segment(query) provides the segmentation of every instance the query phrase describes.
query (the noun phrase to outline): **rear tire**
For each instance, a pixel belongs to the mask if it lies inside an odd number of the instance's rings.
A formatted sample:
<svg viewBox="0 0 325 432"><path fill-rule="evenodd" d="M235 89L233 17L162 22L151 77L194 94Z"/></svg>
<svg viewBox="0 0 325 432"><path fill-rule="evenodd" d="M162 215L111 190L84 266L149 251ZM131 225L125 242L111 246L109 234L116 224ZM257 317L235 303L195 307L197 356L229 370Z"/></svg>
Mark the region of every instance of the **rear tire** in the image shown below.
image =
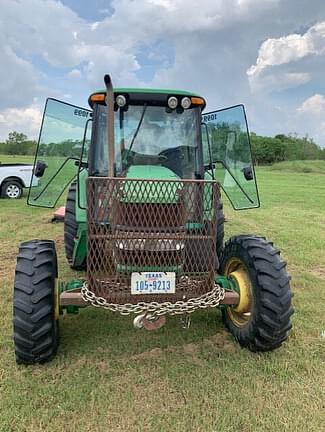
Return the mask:
<svg viewBox="0 0 325 432"><path fill-rule="evenodd" d="M13 323L16 360L17 364L26 364L43 363L52 360L56 354L59 342L59 304L58 293L56 289L57 267L57 260L54 242L50 240L32 240L21 244L18 255L15 275L14 292Z"/></svg>
<svg viewBox="0 0 325 432"><path fill-rule="evenodd" d="M288 333L292 326L290 318L293 313L293 308L291 304L292 294L289 283L290 279L286 270L286 264L280 257L279 251L273 248L273 244L262 237L246 235L233 236L227 241L221 258L220 269L222 274L236 280L240 294L240 304L234 307L230 306L223 310L223 319L226 326L241 345L255 352L260 351L269 351L279 347L288 337Z"/></svg>
<svg viewBox="0 0 325 432"><path fill-rule="evenodd" d="M23 190L22 186L20 182L16 180L12 180L8 181L5 181L1 188L3 198L4 197L12 199L18 199L21 197Z"/></svg>
<svg viewBox="0 0 325 432"><path fill-rule="evenodd" d="M86 267L86 261L81 265L75 265L73 261L73 254L75 243L75 238L77 237L78 225L76 221L76 201L77 187L77 183L75 180L70 186L68 192L65 211L64 224L64 241L66 257L69 263L71 268L75 270L84 270Z"/></svg>

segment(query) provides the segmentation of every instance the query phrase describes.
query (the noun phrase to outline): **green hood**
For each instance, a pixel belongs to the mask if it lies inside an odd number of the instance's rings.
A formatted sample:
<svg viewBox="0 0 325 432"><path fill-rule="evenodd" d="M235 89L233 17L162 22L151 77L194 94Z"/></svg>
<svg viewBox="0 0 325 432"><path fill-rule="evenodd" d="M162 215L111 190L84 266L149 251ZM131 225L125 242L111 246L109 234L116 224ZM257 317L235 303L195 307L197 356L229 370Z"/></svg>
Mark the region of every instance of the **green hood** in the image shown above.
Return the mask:
<svg viewBox="0 0 325 432"><path fill-rule="evenodd" d="M178 182L168 181L171 180L179 180L180 178L172 171L166 167L147 165L138 165L130 167L127 173L127 179L137 179L167 180L154 187L155 191L149 186L151 182L141 183L143 182L127 182L124 189L125 195L123 201L133 203L176 203L178 200L178 196L177 192L180 186Z"/></svg>

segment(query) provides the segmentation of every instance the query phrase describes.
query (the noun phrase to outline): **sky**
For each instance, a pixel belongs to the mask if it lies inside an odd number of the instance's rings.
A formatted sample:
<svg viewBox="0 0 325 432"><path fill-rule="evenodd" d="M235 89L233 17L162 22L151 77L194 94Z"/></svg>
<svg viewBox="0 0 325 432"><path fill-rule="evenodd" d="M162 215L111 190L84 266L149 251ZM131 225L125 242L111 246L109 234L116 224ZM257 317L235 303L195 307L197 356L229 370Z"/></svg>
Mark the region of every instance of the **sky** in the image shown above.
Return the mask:
<svg viewBox="0 0 325 432"><path fill-rule="evenodd" d="M6 139L9 131L23 132L32 138L37 138L46 98L52 97L86 108L89 93L103 86L103 75L109 72L115 86L173 88L195 91L207 99L207 112L241 103L245 104L250 130L262 135L274 135L280 133L296 133L302 136L307 134L325 148L325 0L319 0L83 0L0 0L0 140Z"/></svg>

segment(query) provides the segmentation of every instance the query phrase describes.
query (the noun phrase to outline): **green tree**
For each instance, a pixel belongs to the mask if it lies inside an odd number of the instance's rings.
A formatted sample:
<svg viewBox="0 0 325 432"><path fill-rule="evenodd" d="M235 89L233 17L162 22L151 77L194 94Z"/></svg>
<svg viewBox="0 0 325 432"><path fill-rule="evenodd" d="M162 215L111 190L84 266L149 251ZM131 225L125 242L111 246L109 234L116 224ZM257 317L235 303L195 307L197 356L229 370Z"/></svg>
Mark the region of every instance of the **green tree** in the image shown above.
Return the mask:
<svg viewBox="0 0 325 432"><path fill-rule="evenodd" d="M4 142L0 143L0 153L4 154L15 155L32 155L35 153L37 144L35 140L30 140L24 133L20 133L15 131L8 133L8 139Z"/></svg>
<svg viewBox="0 0 325 432"><path fill-rule="evenodd" d="M9 133L8 138L6 141L7 149L8 147L8 154L14 154L19 155L24 154L24 148L23 143L27 140L27 136L25 134L14 131Z"/></svg>

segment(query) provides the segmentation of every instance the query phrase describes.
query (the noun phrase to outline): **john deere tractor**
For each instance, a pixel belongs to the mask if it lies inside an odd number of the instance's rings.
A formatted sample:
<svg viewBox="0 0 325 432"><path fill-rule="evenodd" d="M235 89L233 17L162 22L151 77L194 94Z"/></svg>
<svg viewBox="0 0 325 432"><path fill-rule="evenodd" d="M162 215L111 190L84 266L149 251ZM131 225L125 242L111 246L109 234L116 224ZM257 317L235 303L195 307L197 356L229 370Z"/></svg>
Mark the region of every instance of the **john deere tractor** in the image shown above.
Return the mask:
<svg viewBox="0 0 325 432"><path fill-rule="evenodd" d="M33 206L53 208L68 186L64 227L64 242L67 261L74 270L83 270L79 279L64 281L58 278L57 254L54 241L37 239L23 242L18 252L14 289L13 325L16 359L18 363L30 364L50 361L58 349L59 319L63 312L73 313L90 305L127 315L133 314L135 327L150 330L160 328L168 315L181 315L185 318L198 309L221 308L225 325L240 345L254 351L268 351L279 347L287 338L291 327L292 299L286 265L279 252L265 237L244 234L231 237L224 245L224 220L221 190L237 211L260 207L244 106L240 105L205 113L206 100L198 94L177 90L113 88L110 76L105 75L105 89L92 93L89 98L89 110L50 98L46 102L34 166L32 184L38 184L29 190L28 203Z"/></svg>

